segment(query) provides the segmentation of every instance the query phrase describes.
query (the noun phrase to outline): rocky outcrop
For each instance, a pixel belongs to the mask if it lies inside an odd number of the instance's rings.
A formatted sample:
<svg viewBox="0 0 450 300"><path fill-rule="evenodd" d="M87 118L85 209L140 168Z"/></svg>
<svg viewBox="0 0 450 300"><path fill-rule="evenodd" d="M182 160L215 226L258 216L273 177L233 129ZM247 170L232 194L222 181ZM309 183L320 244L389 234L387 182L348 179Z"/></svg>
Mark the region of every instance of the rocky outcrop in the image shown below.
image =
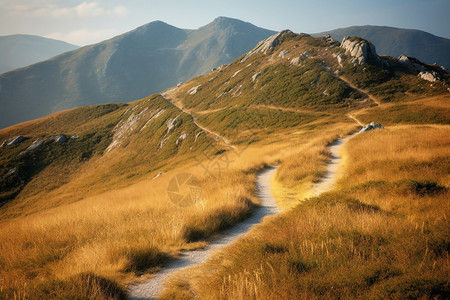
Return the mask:
<svg viewBox="0 0 450 300"><path fill-rule="evenodd" d="M145 129L151 121L152 121L157 118L165 112L165 109L162 109L160 110L149 119L140 130L141 131Z"/></svg>
<svg viewBox="0 0 450 300"><path fill-rule="evenodd" d="M384 129L384 126L383 128L382 124L377 123L373 123L373 122L363 127L359 132L360 133L372 130L379 129Z"/></svg>
<svg viewBox="0 0 450 300"><path fill-rule="evenodd" d="M176 144L177 146L184 140L188 137L188 134L186 133L184 133L180 135L176 141Z"/></svg>
<svg viewBox="0 0 450 300"><path fill-rule="evenodd" d="M252 56L259 53L263 53L265 54L270 50L271 50L277 46L280 42L281 37L286 34L288 33L292 33L292 31L288 30L284 30L258 43L256 47L254 49L247 53L245 57L240 61L241 63L245 61Z"/></svg>
<svg viewBox="0 0 450 300"><path fill-rule="evenodd" d="M259 72L255 74L252 76L252 81L254 82L261 74L261 72Z"/></svg>
<svg viewBox="0 0 450 300"><path fill-rule="evenodd" d="M42 147L45 141L46 140L37 140L33 142L24 152L34 151L37 150Z"/></svg>
<svg viewBox="0 0 450 300"><path fill-rule="evenodd" d="M169 119L167 122L167 133L169 133L174 129L177 124L177 121L181 115L181 114L177 116L173 119Z"/></svg>
<svg viewBox="0 0 450 300"><path fill-rule="evenodd" d="M285 58L290 52L285 50L283 50L279 53L278 57L281 58Z"/></svg>
<svg viewBox="0 0 450 300"><path fill-rule="evenodd" d="M51 138L56 142L56 143L61 144L67 141L67 139L65 135L58 135Z"/></svg>
<svg viewBox="0 0 450 300"><path fill-rule="evenodd" d="M429 72L427 71L423 72L421 72L417 75L420 77L425 80L432 82L434 82L440 80L440 79L436 72L432 71Z"/></svg>
<svg viewBox="0 0 450 300"><path fill-rule="evenodd" d="M352 63L357 64L362 64L366 63L371 60L378 60L379 58L376 52L375 47L372 43L366 40L360 38L354 37L344 37L341 44L341 48L345 49L347 54L348 54L352 57Z"/></svg>
<svg viewBox="0 0 450 300"><path fill-rule="evenodd" d="M23 141L24 139L24 137L22 136L18 136L11 138L4 141L0 146L0 148L3 147L15 144L17 144Z"/></svg>
<svg viewBox="0 0 450 300"><path fill-rule="evenodd" d="M201 85L197 85L199 86L196 86L190 89L188 92L189 95L194 95L198 92L200 87L201 87Z"/></svg>
<svg viewBox="0 0 450 300"><path fill-rule="evenodd" d="M163 175L165 173L162 172L160 172L151 179L154 180Z"/></svg>
<svg viewBox="0 0 450 300"><path fill-rule="evenodd" d="M441 66L433 65L428 65L413 57L410 57L405 55L401 55L398 57L398 61L406 65L411 69L416 72L418 72L417 76L425 80L432 82L438 81L441 79L440 78L437 72L435 71L436 69L441 72L447 72L440 67Z"/></svg>

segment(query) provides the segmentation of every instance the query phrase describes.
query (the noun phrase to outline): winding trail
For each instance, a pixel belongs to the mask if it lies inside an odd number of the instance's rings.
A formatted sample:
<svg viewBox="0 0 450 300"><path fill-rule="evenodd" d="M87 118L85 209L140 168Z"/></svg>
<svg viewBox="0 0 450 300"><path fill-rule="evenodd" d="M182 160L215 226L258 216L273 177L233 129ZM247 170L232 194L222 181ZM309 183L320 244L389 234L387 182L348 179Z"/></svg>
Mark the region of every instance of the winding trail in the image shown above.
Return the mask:
<svg viewBox="0 0 450 300"><path fill-rule="evenodd" d="M261 207L255 210L252 216L227 231L223 233L222 237L214 241L207 247L201 250L185 252L180 258L175 260L159 272L155 274L155 276L143 283L131 286L129 290L130 295L130 299L157 299L157 296L163 291L165 283L171 275L182 269L203 263L211 256L213 252L219 250L228 245L234 242L249 231L253 226L260 223L265 216L274 215L282 210L277 205L274 197L271 191L270 184L271 179L275 172L276 167L267 167L257 174L257 179L258 195L261 201Z"/></svg>
<svg viewBox="0 0 450 300"><path fill-rule="evenodd" d="M377 98L372 95L366 90L359 88L356 86L344 76L339 76L339 79L343 80L345 82L352 88L368 96L373 102L379 106L381 105L381 103Z"/></svg>
<svg viewBox="0 0 450 300"><path fill-rule="evenodd" d="M320 182L316 183L312 188L314 196L317 196L332 189L336 180L337 170L339 165L341 161L341 157L339 156L339 152L343 144L349 139L357 133L354 133L343 138L339 139L330 145L329 149L331 154L331 160L327 166L327 171L325 175Z"/></svg>
<svg viewBox="0 0 450 300"><path fill-rule="evenodd" d="M129 291L130 299L158 299L157 296L163 291L165 283L170 280L170 276L179 271L186 268L201 264L208 260L214 252L223 248L231 244L244 235L255 225L260 224L265 216L274 215L282 211L277 205L271 190L271 179L276 171L276 167L267 167L258 173L256 177L256 182L258 189L258 195L261 201L261 207L255 210L252 216L223 233L221 238L215 240L208 246L202 250L184 252L181 257L175 260L152 277L148 281L130 286ZM339 151L342 145L354 135L350 135L346 137L338 140L330 146L331 157L331 161L328 165L328 170L322 181L313 186L313 191L315 196L332 189L335 181L338 166L341 160L339 156Z"/></svg>

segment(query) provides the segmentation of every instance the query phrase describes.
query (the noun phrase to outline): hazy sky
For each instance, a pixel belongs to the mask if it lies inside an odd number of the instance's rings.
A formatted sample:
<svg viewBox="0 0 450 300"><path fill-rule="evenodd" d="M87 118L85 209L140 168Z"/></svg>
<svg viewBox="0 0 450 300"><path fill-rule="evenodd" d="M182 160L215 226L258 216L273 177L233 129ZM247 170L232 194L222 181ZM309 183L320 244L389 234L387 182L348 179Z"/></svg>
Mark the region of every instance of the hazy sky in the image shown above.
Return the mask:
<svg viewBox="0 0 450 300"><path fill-rule="evenodd" d="M5 35L21 33L39 35L63 40L80 46L100 41L128 31L155 20L160 20L180 28L194 29L207 24L220 15L240 19L261 27L274 30L290 29L295 32L313 33L355 25L382 25L422 30L450 39L450 0L284 0L278 1L270 0L126 0L0 0L0 35Z"/></svg>

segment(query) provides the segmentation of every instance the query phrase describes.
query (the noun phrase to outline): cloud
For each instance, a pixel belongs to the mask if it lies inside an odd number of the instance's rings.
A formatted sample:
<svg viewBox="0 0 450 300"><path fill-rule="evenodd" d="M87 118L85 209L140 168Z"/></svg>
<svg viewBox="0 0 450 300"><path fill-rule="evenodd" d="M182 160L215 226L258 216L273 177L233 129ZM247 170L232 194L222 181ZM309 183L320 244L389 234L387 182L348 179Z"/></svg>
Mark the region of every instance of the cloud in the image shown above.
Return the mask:
<svg viewBox="0 0 450 300"><path fill-rule="evenodd" d="M126 15L128 11L126 7L122 5L120 5L110 8L104 7L99 2L95 1L88 2L86 1L74 6L66 7L58 3L35 1L34 3L20 4L13 4L1 3L2 8L9 12L11 14L23 16L47 18L45 17L56 18L84 18L105 16L122 17Z"/></svg>
<svg viewBox="0 0 450 300"><path fill-rule="evenodd" d="M65 41L75 45L82 46L99 42L113 37L121 33L117 30L113 29L107 29L93 30L82 29L78 30L72 31L68 33L54 33L44 36L46 37Z"/></svg>

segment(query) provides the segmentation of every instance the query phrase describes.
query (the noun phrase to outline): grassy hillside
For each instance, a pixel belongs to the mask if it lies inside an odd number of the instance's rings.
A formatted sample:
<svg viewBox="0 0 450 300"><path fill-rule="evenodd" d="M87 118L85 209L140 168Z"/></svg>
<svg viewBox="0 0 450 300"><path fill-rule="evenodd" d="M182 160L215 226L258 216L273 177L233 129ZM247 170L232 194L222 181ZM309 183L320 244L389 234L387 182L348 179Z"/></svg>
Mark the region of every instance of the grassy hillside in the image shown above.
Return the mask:
<svg viewBox="0 0 450 300"><path fill-rule="evenodd" d="M163 299L238 299L347 298L405 298L444 299L449 292L447 256L450 232L448 226L449 168L448 153L450 149L449 128L442 126L394 126L385 130L361 134L350 140L345 149L346 169L335 190L319 197L306 199L286 213L267 222L247 237L225 250L205 265L178 275L165 292ZM299 163L310 158L309 153L299 152L296 159ZM293 177L279 174L279 180L285 182Z"/></svg>
<svg viewBox="0 0 450 300"><path fill-rule="evenodd" d="M272 218L246 238L227 249L206 265L179 276L167 289L164 297L173 299L196 298L265 299L333 297L356 298L377 297L439 297L448 292L446 257L449 231L445 227L449 183L448 170L448 121L449 115L448 74L439 70L440 81L431 83L418 77L418 71L388 57L361 65L351 63L351 57L334 41L285 32L276 45L264 52L254 51L221 68L169 89L160 95L152 95L135 102L82 107L0 130L0 141L23 135L23 142L0 147L1 196L3 204L0 208L0 297L26 299L50 298L119 299L125 297L127 284L144 280L185 250L203 247L219 232L249 216L259 203L254 182L256 172L266 165L280 165L273 182L273 190L284 213ZM328 146L336 139L358 130L356 120L382 122L386 129L357 135L346 145L339 183L336 189L319 197L307 199L314 184L324 175L330 156ZM43 141L36 150L27 150L35 141ZM68 139L58 144L54 137L63 134Z"/></svg>

